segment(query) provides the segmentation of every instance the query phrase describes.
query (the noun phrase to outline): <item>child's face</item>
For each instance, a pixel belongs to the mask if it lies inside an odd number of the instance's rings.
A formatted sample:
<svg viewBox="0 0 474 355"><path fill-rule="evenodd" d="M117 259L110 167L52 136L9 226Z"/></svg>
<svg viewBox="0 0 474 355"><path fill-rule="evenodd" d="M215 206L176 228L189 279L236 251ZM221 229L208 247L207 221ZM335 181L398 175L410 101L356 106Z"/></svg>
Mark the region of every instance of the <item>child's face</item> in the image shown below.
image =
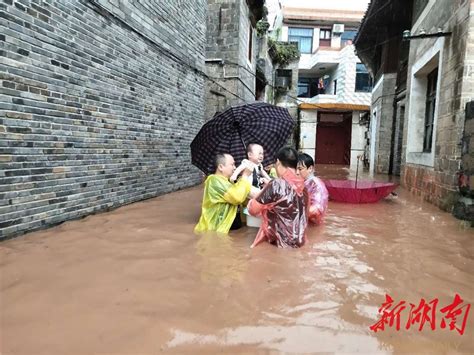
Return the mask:
<svg viewBox="0 0 474 355"><path fill-rule="evenodd" d="M301 162L299 162L297 168L297 175L302 177L302 178L306 180L313 172L314 171L313 166L307 167Z"/></svg>
<svg viewBox="0 0 474 355"><path fill-rule="evenodd" d="M261 164L264 158L264 154L263 147L259 145L255 145L251 148L253 149L248 153L248 159L252 162L256 164Z"/></svg>

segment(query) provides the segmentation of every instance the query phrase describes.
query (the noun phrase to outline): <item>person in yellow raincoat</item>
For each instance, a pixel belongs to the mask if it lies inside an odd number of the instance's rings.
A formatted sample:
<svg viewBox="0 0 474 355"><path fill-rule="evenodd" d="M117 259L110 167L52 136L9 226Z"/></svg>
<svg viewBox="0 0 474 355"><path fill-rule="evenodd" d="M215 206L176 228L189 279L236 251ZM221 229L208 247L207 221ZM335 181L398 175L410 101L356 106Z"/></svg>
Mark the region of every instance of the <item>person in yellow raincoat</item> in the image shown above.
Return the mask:
<svg viewBox="0 0 474 355"><path fill-rule="evenodd" d="M229 180L236 169L234 160L232 156L228 154L218 154L216 157L216 170L214 174L208 176L205 183L201 215L199 221L194 230L196 232L214 231L224 233L228 233L236 216L238 205L242 204L249 195L251 188L251 184L246 177L251 175L253 166L247 166L245 162L237 169L242 171L242 178L233 185Z"/></svg>

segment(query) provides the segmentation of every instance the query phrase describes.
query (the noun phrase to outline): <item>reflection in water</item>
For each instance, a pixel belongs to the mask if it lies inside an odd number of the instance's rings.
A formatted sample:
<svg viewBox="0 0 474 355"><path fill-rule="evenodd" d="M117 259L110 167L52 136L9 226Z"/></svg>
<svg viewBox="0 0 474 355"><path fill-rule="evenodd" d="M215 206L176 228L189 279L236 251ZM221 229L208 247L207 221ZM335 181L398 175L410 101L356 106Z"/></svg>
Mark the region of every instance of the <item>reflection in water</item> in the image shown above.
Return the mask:
<svg viewBox="0 0 474 355"><path fill-rule="evenodd" d="M208 335L184 332L175 330L173 336L172 340L167 343L167 348L182 348L190 344L209 345L216 344L220 346L237 346L241 347L247 345L262 349L271 349L286 353L313 353L317 350L320 353L326 352L351 353L356 349L361 353L365 354L372 353L382 354L389 353L379 345L376 339L366 334L357 334L354 332L347 332L338 327L339 332L318 329L313 323L308 326L244 326L233 329L223 329L216 334ZM344 337L344 342L339 341ZM334 344L338 344L336 348Z"/></svg>
<svg viewBox="0 0 474 355"><path fill-rule="evenodd" d="M202 265L201 274L201 278L203 282L216 281L227 284L233 281L241 281L243 273L247 270L248 261L240 250L234 245L233 240L230 236L216 233L204 233L199 236L199 240L196 244L196 252L201 258Z"/></svg>
<svg viewBox="0 0 474 355"><path fill-rule="evenodd" d="M474 306L474 235L451 216L399 189L399 197L368 205L330 204L325 224L308 230L309 243L301 249L283 251L265 243L254 249L249 248L257 230L245 227L227 237L210 234L197 236L191 232L199 216L202 190L198 187L140 203L9 241L0 244L0 284L2 335L2 352L10 354L42 354L139 353L154 354L160 351L180 353L313 353L317 352L375 354L387 353L438 354L474 353L474 314L471 309L464 336L439 327L419 332L415 329L395 331L392 327L375 334L368 328L379 319L378 310L388 293L397 302L402 300L418 304L423 297L428 301L438 297L441 305L451 303L455 293ZM339 172L325 168L328 177L338 177ZM342 175L353 176L353 172L345 170Z"/></svg>

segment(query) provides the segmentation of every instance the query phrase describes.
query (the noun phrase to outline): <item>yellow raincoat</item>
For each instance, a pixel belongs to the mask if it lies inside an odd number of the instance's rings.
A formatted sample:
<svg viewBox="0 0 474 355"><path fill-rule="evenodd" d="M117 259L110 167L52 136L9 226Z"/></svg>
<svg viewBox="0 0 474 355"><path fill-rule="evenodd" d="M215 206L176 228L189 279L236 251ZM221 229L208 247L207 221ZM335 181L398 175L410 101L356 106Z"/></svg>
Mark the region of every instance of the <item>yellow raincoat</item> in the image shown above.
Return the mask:
<svg viewBox="0 0 474 355"><path fill-rule="evenodd" d="M277 178L278 176L276 172L276 169L273 167L272 167L269 173L269 176L272 178Z"/></svg>
<svg viewBox="0 0 474 355"><path fill-rule="evenodd" d="M245 201L251 189L251 183L245 179L241 179L235 184L230 183L224 176L212 174L205 181L204 193L202 207L202 211L200 219L194 230L195 232L214 231L224 233L228 233L237 213L237 207Z"/></svg>

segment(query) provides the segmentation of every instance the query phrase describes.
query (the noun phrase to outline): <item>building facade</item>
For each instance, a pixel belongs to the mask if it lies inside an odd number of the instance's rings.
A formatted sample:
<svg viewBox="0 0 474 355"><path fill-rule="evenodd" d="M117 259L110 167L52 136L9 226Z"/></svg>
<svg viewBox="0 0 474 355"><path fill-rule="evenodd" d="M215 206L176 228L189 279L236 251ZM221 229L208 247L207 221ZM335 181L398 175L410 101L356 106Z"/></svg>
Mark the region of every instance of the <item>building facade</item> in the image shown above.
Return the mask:
<svg viewBox="0 0 474 355"><path fill-rule="evenodd" d="M410 28L411 24L413 2L411 0L404 2L389 2L379 3L375 1L371 2L359 30L355 43L359 57L367 66L375 82L372 93L369 132L369 142L366 154L366 160L372 173L376 173L400 175L401 169L402 144L404 121L406 106L406 87L409 43L402 41L401 33L405 30Z"/></svg>
<svg viewBox="0 0 474 355"><path fill-rule="evenodd" d="M0 238L8 237L194 185L200 182L200 174L195 167L178 176L177 172L191 165L189 145L204 121L205 56L207 5L205 0L177 1L173 2L100 0L94 1L4 1L0 9L2 18L0 80Z"/></svg>
<svg viewBox="0 0 474 355"><path fill-rule="evenodd" d="M378 79L374 90L371 125L374 121L374 116L382 118L375 125L375 135L380 137L380 144L374 146L374 169L381 172L400 173L402 185L416 194L448 211L457 210L460 217L472 220L472 190L473 160L470 139L472 132L470 103L473 98L474 90L472 68L474 53L471 49L474 32L472 13L474 5L469 1L431 0L415 0L409 4L399 1L384 2L373 0L362 24L356 44L358 51L368 51L362 58ZM377 96L386 86L385 97L381 106L376 104ZM383 157L387 157L387 151L391 152L388 163ZM384 141L390 141L390 147L383 145ZM401 168L397 171L397 158ZM372 35L375 30L378 34L377 38ZM376 12L378 16L370 16Z"/></svg>
<svg viewBox="0 0 474 355"><path fill-rule="evenodd" d="M265 16L264 0L231 0L227 1L215 0L208 0L207 32L206 49L206 72L213 80L206 83L206 119L212 118L216 112L220 112L230 106L256 100L257 92L257 61L259 50L256 26L257 22Z"/></svg>
<svg viewBox="0 0 474 355"><path fill-rule="evenodd" d="M366 114L369 109L371 85L371 80L368 72L355 53L352 43L363 15L367 2L351 10L334 8L329 4L315 2L313 5L288 3L282 10L283 16L280 40L297 43L301 54L298 64L297 99L293 101L298 104L300 123L299 148L315 158L316 163L326 164L357 165L357 156L363 154L365 148Z"/></svg>

